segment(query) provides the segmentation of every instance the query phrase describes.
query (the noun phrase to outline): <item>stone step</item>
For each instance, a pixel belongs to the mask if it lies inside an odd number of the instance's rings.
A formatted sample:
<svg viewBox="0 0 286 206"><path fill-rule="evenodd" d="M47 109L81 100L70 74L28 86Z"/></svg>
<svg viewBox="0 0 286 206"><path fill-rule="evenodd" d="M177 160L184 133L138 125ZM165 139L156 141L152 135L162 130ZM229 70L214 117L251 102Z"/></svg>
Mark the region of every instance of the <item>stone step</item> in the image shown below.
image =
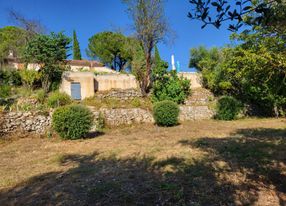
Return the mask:
<svg viewBox="0 0 286 206"><path fill-rule="evenodd" d="M185 102L186 105L207 105L215 99L213 94L208 90L203 88L199 88L192 90L192 94Z"/></svg>

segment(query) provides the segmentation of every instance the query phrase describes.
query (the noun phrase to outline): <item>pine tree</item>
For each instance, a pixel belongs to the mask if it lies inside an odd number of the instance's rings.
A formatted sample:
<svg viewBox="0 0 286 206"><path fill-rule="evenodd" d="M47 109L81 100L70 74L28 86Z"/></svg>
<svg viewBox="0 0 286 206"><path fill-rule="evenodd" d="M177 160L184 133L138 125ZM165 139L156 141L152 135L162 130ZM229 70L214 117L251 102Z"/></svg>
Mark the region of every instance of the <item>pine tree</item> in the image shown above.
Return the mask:
<svg viewBox="0 0 286 206"><path fill-rule="evenodd" d="M73 32L73 59L76 60L81 60L81 54L78 39L77 41L77 36L75 30Z"/></svg>

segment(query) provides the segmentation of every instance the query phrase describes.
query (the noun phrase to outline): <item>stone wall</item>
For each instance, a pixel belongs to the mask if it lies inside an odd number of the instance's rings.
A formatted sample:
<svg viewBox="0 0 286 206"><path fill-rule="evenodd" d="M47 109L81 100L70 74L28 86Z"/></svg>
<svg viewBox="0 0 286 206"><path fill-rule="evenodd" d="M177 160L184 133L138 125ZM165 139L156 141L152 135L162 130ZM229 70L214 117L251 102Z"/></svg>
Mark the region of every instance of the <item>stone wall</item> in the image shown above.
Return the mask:
<svg viewBox="0 0 286 206"><path fill-rule="evenodd" d="M95 75L94 80L95 78L95 91L108 91L114 89L138 89L139 87L138 83L134 75L130 74L104 74L100 75Z"/></svg>
<svg viewBox="0 0 286 206"><path fill-rule="evenodd" d="M95 110L92 108L90 108L94 115L95 119L97 119L100 113L104 116L105 122L108 125L113 126L117 126L126 124L129 125L135 123L153 123L154 121L151 112L140 108L122 109L105 109Z"/></svg>
<svg viewBox="0 0 286 206"><path fill-rule="evenodd" d="M107 92L101 93L103 92L96 93L96 97L101 99L108 98L115 98L121 100L126 100L133 99L137 97L142 97L142 93L138 90L134 89L128 89L124 90L118 89L120 90L116 89L118 90L112 90Z"/></svg>
<svg viewBox="0 0 286 206"><path fill-rule="evenodd" d="M21 130L29 132L35 132L41 134L48 130L51 125L51 113L48 117L40 114L29 112L10 112L8 113L1 113L0 118L0 134L3 134L15 131L16 130ZM89 107L93 113L96 120L101 112L104 118L107 125L111 126L128 125L136 123L138 124L143 123L155 123L151 111L145 110L140 108L122 109L103 109L97 110L93 107ZM213 115L213 111L208 108L208 106L188 106L180 106L180 111L179 120L182 121L195 120L210 119Z"/></svg>
<svg viewBox="0 0 286 206"><path fill-rule="evenodd" d="M2 133L3 134L15 131L16 130L21 130L29 132L35 132L41 134L45 132L49 127L51 124L51 120L50 116L46 116L35 113L29 112L10 112L6 113L1 113L1 117L0 134Z"/></svg>
<svg viewBox="0 0 286 206"><path fill-rule="evenodd" d="M104 109L96 110L92 107L89 107L93 113L96 119L97 118L98 118L100 112L104 116L106 124L112 126L118 126L123 124L144 123L154 123L154 118L153 120L152 112L150 111L138 108L124 109ZM210 119L213 117L214 113L208 106L189 106L183 105L185 106L180 106L180 111L179 120L182 121L197 120Z"/></svg>
<svg viewBox="0 0 286 206"><path fill-rule="evenodd" d="M190 80L191 82L191 86L189 86L193 89L197 88L201 88L202 87L201 78L201 74L197 72L179 72L178 75Z"/></svg>
<svg viewBox="0 0 286 206"><path fill-rule="evenodd" d="M180 106L180 113L179 117L180 121L198 120L209 119L210 119L213 117L214 113L214 111L208 108L210 107L207 106Z"/></svg>
<svg viewBox="0 0 286 206"><path fill-rule="evenodd" d="M215 97L214 96L209 90L202 88L195 88L197 89L193 89L192 92L191 96L185 101L185 105L195 106L200 105L208 105L214 102L215 101Z"/></svg>

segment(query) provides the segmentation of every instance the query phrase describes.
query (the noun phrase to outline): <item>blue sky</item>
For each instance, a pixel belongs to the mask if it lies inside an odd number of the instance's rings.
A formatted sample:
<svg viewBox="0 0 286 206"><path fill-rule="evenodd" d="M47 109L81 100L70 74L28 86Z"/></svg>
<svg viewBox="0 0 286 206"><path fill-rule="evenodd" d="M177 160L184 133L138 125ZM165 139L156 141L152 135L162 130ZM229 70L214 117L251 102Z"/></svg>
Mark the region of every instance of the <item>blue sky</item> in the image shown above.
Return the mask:
<svg viewBox="0 0 286 206"><path fill-rule="evenodd" d="M71 36L74 28L77 33L83 57L87 59L85 51L87 47L89 38L96 33L104 31L121 31L127 35L133 34L132 27L132 22L129 18L126 12L126 6L119 0L0 0L0 27L14 24L8 19L7 10L12 8L20 12L28 18L38 19L47 27L48 31L53 31L55 32L64 31L66 35ZM186 16L190 8L190 4L188 0L167 0L165 7L165 13L171 28L175 32L175 37L172 42L158 44L160 52L162 58L170 63L172 54L175 54L175 60L180 62L182 71L191 71L188 67L190 52L190 48L202 45L209 47L218 46L222 46L229 43L229 37L230 33L224 26L219 30L210 26L202 30L200 21L192 21Z"/></svg>

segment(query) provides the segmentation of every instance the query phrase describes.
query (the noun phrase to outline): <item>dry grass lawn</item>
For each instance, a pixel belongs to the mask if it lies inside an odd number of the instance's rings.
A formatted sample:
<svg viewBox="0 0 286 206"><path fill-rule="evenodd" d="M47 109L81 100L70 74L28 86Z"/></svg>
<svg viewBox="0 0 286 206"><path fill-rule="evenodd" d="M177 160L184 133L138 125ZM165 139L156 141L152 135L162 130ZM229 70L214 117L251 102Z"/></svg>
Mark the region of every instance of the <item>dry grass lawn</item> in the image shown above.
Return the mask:
<svg viewBox="0 0 286 206"><path fill-rule="evenodd" d="M11 139L2 140L0 146L0 205L261 205L265 206L286 205L286 121L282 119L246 119L230 122L217 121L211 120L205 121L187 122L172 128L160 128L153 125L140 125L109 130L95 138L73 141L63 141L56 137L51 138L23 135Z"/></svg>

